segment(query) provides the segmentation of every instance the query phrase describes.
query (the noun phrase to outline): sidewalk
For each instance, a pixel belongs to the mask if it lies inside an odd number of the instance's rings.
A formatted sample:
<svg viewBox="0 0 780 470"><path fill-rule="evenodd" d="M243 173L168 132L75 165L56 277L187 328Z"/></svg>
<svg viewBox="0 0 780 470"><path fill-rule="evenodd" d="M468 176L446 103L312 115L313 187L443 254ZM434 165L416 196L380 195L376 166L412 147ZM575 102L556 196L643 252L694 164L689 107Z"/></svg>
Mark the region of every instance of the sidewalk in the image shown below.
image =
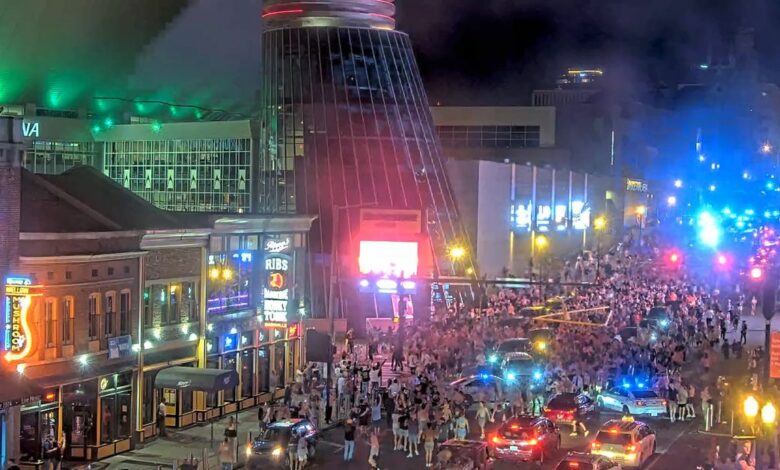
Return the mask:
<svg viewBox="0 0 780 470"><path fill-rule="evenodd" d="M194 426L183 430L168 429L168 437L155 439L144 443L143 447L96 462L91 463L73 462L65 468L82 470L91 469L131 470L156 468L159 466L163 469L173 469L175 462L193 456L200 459L206 450L210 469L218 468L215 451L223 439L224 431L230 417L236 417L235 413L213 422L213 446L211 439L211 425ZM257 407L238 412L238 464L234 468L242 468L245 457L244 449L250 432L253 439L257 434L259 430L257 419Z"/></svg>

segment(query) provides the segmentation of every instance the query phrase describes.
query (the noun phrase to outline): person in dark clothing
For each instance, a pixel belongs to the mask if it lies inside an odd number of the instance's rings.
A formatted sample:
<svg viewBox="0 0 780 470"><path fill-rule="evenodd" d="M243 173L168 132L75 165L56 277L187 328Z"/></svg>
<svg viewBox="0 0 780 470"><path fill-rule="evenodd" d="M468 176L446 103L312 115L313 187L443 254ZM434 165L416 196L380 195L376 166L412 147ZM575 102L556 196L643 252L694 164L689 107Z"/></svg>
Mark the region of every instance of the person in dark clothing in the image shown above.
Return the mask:
<svg viewBox="0 0 780 470"><path fill-rule="evenodd" d="M742 345L746 344L746 337L748 329L747 324L745 320L742 321L742 322L740 334L740 342Z"/></svg>

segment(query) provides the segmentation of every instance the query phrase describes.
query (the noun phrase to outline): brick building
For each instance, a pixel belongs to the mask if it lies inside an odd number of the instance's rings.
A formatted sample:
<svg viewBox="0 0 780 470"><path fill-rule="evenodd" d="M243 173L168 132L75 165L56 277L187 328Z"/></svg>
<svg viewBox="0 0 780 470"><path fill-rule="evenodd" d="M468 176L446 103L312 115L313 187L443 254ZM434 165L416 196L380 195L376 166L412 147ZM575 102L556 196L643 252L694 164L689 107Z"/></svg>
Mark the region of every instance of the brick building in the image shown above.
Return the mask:
<svg viewBox="0 0 780 470"><path fill-rule="evenodd" d="M92 168L83 166L58 175L36 175L20 168L20 150L14 128L5 120L0 120L0 158L0 177L5 183L0 190L0 259L6 295L1 319L6 333L0 340L0 353L5 357L0 372L8 385L0 393L1 464L14 457L27 468L41 468L43 440L65 436L68 442L66 459L96 460L125 451L158 433L156 407L165 398L168 426L186 426L265 401L291 379L302 358L297 328L287 328L287 312L273 312L275 322L266 322L264 305L266 242L275 247L285 244L291 263L290 311L306 310L305 253L311 217L275 217L164 212ZM204 373L228 377L229 388L214 390L199 387L194 368L206 369Z"/></svg>

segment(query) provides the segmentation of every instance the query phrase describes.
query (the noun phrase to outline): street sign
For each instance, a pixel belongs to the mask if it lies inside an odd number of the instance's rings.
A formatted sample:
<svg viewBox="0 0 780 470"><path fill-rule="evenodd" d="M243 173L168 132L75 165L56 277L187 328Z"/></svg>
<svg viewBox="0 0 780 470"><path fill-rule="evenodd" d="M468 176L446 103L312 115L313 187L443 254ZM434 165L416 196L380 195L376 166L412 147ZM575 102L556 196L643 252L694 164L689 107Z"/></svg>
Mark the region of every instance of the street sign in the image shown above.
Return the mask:
<svg viewBox="0 0 780 470"><path fill-rule="evenodd" d="M780 378L780 332L772 332L770 340L770 378Z"/></svg>

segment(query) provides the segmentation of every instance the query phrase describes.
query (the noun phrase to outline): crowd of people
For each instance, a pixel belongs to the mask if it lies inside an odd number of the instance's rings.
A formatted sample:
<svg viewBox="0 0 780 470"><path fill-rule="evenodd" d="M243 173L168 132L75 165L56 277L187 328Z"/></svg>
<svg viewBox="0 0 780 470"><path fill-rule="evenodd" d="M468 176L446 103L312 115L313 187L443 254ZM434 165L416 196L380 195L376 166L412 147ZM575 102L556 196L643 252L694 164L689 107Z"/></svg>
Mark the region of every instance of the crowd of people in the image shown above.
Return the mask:
<svg viewBox="0 0 780 470"><path fill-rule="evenodd" d="M539 415L548 397L564 392L585 392L595 397L621 377L642 377L669 403L668 416L671 423L701 418L702 428L709 430L718 419L732 387L726 381L709 373L717 360L741 361L755 379L744 386L759 388L755 375L763 354L762 350L743 351L747 330L743 316L756 310L754 301L746 310L746 297L730 292L726 295L713 286L693 279L686 271L658 263L658 256L635 254L621 246L597 260L592 255L582 254L573 264L564 264L558 279L568 282L519 288L503 288L487 292L473 303L459 302L436 311L428 325L403 324L390 330L370 330L366 357L360 358L351 336L335 361L333 414L324 411L324 387L319 370L311 366L302 371L281 405L268 404L260 410L263 423L299 415L319 424L324 416L344 419L344 461L353 460L356 441L369 447L369 465L379 468L381 442L392 439L392 450L413 459L423 452L426 467L437 466L436 446L449 439L484 438L489 423L502 421L518 415ZM533 391L526 388L509 389L502 397L474 397L473 407L460 389L448 385L468 368L488 366L487 356L503 339L527 337L530 329L544 326L532 320L500 327L501 319L519 315L526 306L543 305L553 296L563 309L579 313L562 316L567 322L551 325L555 336L542 363L544 384ZM651 308L663 306L670 314L666 323L649 329L644 320ZM385 361L391 361L392 378L382 377ZM577 422L572 432L588 432Z"/></svg>

